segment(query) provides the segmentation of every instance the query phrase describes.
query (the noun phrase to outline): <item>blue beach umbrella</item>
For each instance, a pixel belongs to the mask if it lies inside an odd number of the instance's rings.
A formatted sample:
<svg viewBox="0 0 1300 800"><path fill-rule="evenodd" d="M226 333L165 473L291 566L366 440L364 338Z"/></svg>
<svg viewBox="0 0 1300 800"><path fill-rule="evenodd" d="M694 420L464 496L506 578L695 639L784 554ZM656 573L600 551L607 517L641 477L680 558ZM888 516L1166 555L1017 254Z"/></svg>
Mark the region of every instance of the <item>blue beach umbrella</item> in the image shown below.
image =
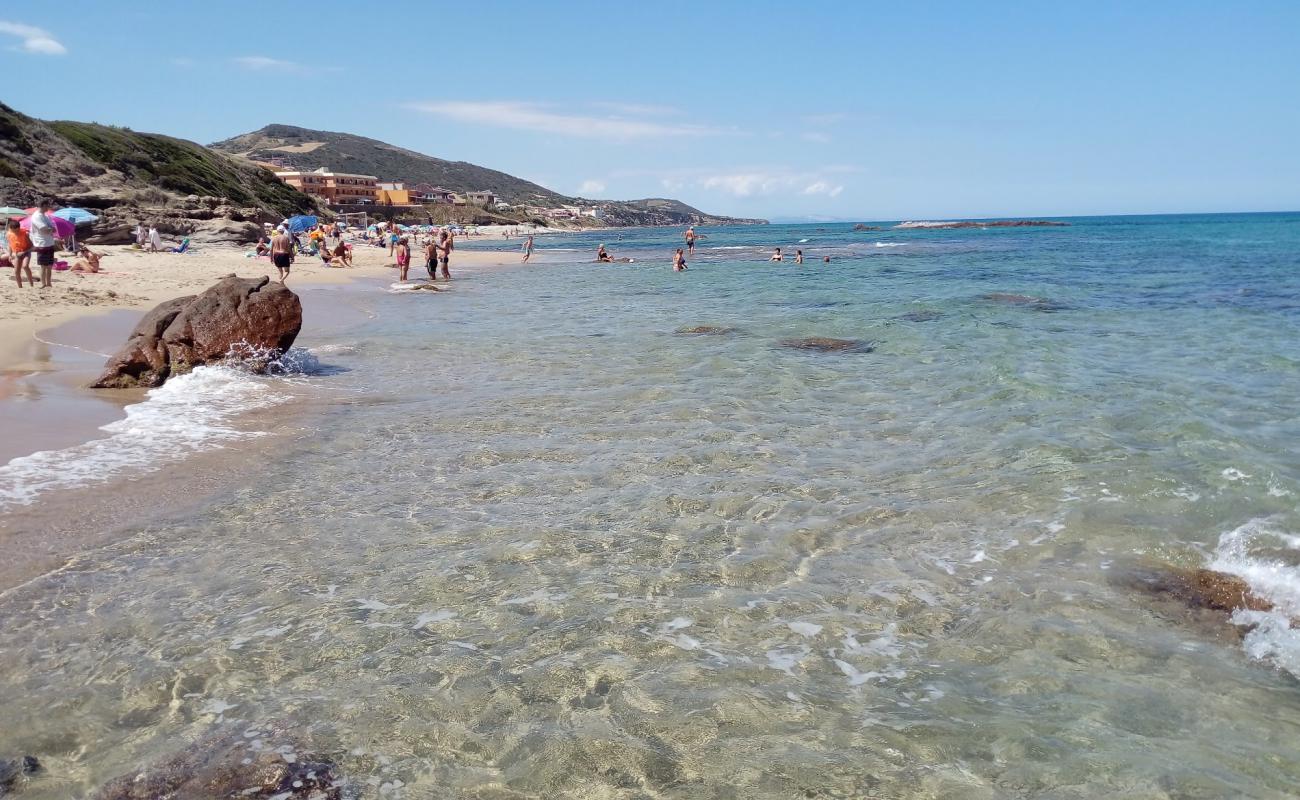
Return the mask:
<svg viewBox="0 0 1300 800"><path fill-rule="evenodd" d="M53 212L54 216L64 219L77 225L95 222L99 218L87 210L80 208L70 207L68 208L63 208Z"/></svg>
<svg viewBox="0 0 1300 800"><path fill-rule="evenodd" d="M287 221L289 224L289 230L294 233L301 233L304 231L308 231L315 227L318 220L314 217L301 214L295 217L290 217Z"/></svg>

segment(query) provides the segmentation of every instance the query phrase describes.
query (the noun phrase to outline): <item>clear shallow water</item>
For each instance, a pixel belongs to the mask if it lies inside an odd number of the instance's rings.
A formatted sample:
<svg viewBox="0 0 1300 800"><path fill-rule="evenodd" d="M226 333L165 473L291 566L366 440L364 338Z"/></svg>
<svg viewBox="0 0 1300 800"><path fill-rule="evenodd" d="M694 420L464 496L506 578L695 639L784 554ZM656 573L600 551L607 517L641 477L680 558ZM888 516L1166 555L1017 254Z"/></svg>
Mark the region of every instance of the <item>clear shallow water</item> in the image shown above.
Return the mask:
<svg viewBox="0 0 1300 800"><path fill-rule="evenodd" d="M1276 614L1242 642L1229 627L1138 594L1116 575L1143 564L1211 565L1245 575L1293 614L1300 577L1296 396L1300 386L1300 216L1076 219L1070 228L849 233L844 225L709 230L705 248L685 275L672 274L665 256L679 232L637 231L602 239L631 265L552 263L459 281L452 296L372 295L378 319L325 344L321 360L342 369L311 379L322 396L315 434L281 443L256 480L189 518L152 526L56 575L0 596L6 635L0 645L0 753L35 752L52 768L30 797L68 797L214 730L294 729L316 752L335 757L362 797L551 796L620 797L1148 797L1289 796L1300 783L1300 699L1295 632ZM811 353L780 348L782 338L813 335L872 340L874 353ZM538 240L549 258L587 257L601 240L591 234ZM762 263L771 244L834 256L831 266ZM699 324L735 327L729 336L682 336L674 330ZM1048 298L1050 306L987 300L988 292Z"/></svg>

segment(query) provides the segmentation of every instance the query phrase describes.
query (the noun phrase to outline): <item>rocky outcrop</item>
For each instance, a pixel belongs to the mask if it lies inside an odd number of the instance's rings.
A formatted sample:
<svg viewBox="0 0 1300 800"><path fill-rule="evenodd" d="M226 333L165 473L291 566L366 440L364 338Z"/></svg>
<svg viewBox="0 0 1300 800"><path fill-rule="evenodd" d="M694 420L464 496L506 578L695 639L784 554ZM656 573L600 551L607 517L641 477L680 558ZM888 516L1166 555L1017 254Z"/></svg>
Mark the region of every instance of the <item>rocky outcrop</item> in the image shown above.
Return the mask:
<svg viewBox="0 0 1300 800"><path fill-rule="evenodd" d="M111 780L94 795L94 800L156 800L163 798L194 800L226 800L231 797L255 800L342 800L342 781L336 776L333 764L316 756L304 755L300 744L254 749L237 734L200 740L166 760Z"/></svg>
<svg viewBox="0 0 1300 800"><path fill-rule="evenodd" d="M1038 227L1069 227L1069 223L1056 221L1036 220L983 220L981 221L905 221L893 227L897 229L950 229L983 228Z"/></svg>
<svg viewBox="0 0 1300 800"><path fill-rule="evenodd" d="M869 353L874 351L874 343L868 341L852 339L843 339L824 337L802 337L784 339L779 343L783 347L794 349L821 352Z"/></svg>
<svg viewBox="0 0 1300 800"><path fill-rule="evenodd" d="M853 226L852 230L861 232L864 231L879 231L884 229L878 226L869 226L862 223L858 223Z"/></svg>
<svg viewBox="0 0 1300 800"><path fill-rule="evenodd" d="M101 376L92 384L92 388L158 387L169 377L187 372L197 366L223 362L234 356L255 369L263 368L292 345L302 326L302 304L296 294L266 277L246 279L230 275L199 295L170 300L149 311L132 332L123 348L109 359Z"/></svg>

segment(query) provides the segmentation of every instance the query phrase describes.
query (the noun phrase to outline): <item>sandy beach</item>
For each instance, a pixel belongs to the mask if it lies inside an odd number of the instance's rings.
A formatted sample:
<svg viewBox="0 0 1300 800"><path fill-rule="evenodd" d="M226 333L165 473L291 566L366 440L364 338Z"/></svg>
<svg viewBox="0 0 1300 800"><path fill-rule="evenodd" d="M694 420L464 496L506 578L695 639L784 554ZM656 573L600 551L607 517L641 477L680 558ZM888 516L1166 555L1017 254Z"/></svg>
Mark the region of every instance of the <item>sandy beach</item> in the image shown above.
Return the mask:
<svg viewBox="0 0 1300 800"><path fill-rule="evenodd" d="M0 271L0 369L7 374L47 369L51 364L38 347L45 337L40 334L66 322L119 309L147 310L167 299L201 292L231 272L242 277L275 276L275 269L268 259L248 257L252 247L208 246L182 253L147 253L129 246L96 246L92 249L103 254L100 273L55 272L52 289L17 287L9 270ZM355 242L353 268L327 268L315 257L299 256L287 284L291 288L337 284L356 280L396 278L394 262L387 249ZM519 261L512 253L474 251L473 243L494 240L485 230L484 236L460 240L452 262L453 274L506 267ZM105 357L120 344L125 333L95 349L94 355ZM411 277L423 276L422 260L413 245ZM0 383L0 400L7 392Z"/></svg>

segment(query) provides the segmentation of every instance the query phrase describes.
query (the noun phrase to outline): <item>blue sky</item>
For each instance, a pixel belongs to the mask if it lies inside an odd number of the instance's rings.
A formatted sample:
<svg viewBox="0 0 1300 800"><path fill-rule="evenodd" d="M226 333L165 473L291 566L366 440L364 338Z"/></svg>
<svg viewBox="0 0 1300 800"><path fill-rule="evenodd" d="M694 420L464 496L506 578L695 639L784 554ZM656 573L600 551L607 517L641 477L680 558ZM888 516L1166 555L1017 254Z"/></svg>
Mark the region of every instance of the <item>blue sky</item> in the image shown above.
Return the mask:
<svg viewBox="0 0 1300 800"><path fill-rule="evenodd" d="M0 7L0 63L7 77L3 101L34 117L98 121L209 142L278 122L365 135L430 154L501 169L566 193L617 199L669 195L716 213L772 217L821 216L871 219L1300 209L1300 2L803 2L336 3L326 0L290 17L273 3L77 2L75 9L28 3Z"/></svg>

